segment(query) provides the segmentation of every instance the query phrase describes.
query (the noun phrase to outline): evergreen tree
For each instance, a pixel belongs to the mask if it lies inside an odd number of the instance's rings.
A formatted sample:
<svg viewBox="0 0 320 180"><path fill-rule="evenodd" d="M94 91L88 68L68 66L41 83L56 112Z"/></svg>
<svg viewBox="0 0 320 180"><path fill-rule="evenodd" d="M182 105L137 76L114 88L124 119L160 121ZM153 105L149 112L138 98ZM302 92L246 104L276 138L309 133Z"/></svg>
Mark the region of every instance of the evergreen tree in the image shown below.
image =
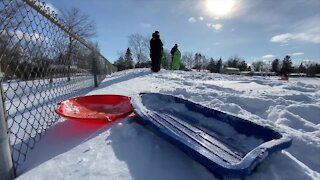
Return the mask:
<svg viewBox="0 0 320 180"><path fill-rule="evenodd" d="M243 60L239 63L238 67L240 71L247 71L248 69L247 63Z"/></svg>
<svg viewBox="0 0 320 180"><path fill-rule="evenodd" d="M301 63L298 69L298 72L301 73L306 73L306 67L302 64L304 63Z"/></svg>
<svg viewBox="0 0 320 180"><path fill-rule="evenodd" d="M221 71L222 65L222 61L221 56L216 65L216 73L220 73Z"/></svg>
<svg viewBox="0 0 320 180"><path fill-rule="evenodd" d="M279 62L280 64L279 59L276 59L272 61L272 67L271 72L276 72L274 73L279 74L280 66Z"/></svg>
<svg viewBox="0 0 320 180"><path fill-rule="evenodd" d="M238 68L238 67L240 63L240 58L236 55L234 56L229 58L227 62L226 63L227 67L229 67Z"/></svg>
<svg viewBox="0 0 320 180"><path fill-rule="evenodd" d="M199 72L201 68L201 61L202 55L200 53L196 53L194 59L195 64L194 69L197 69Z"/></svg>
<svg viewBox="0 0 320 180"><path fill-rule="evenodd" d="M207 65L208 65L208 61L206 57L203 55L202 54L201 61L200 65L201 63L201 69L206 69Z"/></svg>
<svg viewBox="0 0 320 180"><path fill-rule="evenodd" d="M319 76L320 72L320 65L319 64L315 64L311 66L311 72L313 75L317 75L318 74Z"/></svg>
<svg viewBox="0 0 320 180"><path fill-rule="evenodd" d="M125 59L125 69L131 69L135 66L133 66L133 61L132 54L130 48L127 48L127 50L125 54L124 61Z"/></svg>
<svg viewBox="0 0 320 180"><path fill-rule="evenodd" d="M283 76L287 76L294 71L293 70L293 69L291 57L288 55L283 59L283 61L281 70L281 74L285 75Z"/></svg>
<svg viewBox="0 0 320 180"><path fill-rule="evenodd" d="M316 74L320 74L320 65L318 64L312 64L307 68L307 72L308 76L315 76Z"/></svg>
<svg viewBox="0 0 320 180"><path fill-rule="evenodd" d="M209 65L208 63L207 70L208 70L212 73L216 71L216 64L213 58L210 58Z"/></svg>
<svg viewBox="0 0 320 180"><path fill-rule="evenodd" d="M121 71L126 69L125 59L121 56L120 56L118 60L114 62L114 65L117 67L118 71Z"/></svg>

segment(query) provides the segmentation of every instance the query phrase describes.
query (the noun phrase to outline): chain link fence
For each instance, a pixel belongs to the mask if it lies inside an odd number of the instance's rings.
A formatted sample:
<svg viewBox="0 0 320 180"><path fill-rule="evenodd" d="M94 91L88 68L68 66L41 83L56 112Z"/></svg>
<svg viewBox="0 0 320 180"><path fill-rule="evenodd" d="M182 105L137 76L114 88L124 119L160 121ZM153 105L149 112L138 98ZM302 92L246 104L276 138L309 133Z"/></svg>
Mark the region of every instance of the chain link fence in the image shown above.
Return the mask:
<svg viewBox="0 0 320 180"><path fill-rule="evenodd" d="M16 172L26 158L29 150L35 146L36 142L40 140L43 132L56 122L59 118L54 111L57 107L57 103L67 98L83 94L95 87L104 79L105 75L116 71L116 68L94 48L81 38L68 29L46 5L38 1L28 0L0 0L0 60L1 78L2 98L5 110L5 118L7 122L13 162Z"/></svg>

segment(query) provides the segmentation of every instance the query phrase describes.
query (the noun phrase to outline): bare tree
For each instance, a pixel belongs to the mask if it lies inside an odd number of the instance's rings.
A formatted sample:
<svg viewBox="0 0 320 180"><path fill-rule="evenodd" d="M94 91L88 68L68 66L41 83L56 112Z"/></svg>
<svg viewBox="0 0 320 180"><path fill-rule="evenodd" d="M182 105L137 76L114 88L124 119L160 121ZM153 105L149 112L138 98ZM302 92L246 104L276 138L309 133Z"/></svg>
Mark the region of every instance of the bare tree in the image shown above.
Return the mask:
<svg viewBox="0 0 320 180"><path fill-rule="evenodd" d="M73 7L70 9L66 10L62 13L65 24L70 30L78 35L83 38L87 39L95 35L96 33L96 29L94 20L91 19L89 15L84 14L77 8Z"/></svg>
<svg viewBox="0 0 320 180"><path fill-rule="evenodd" d="M194 66L193 55L192 53L188 52L186 52L182 57L181 61L184 66L189 69L190 69Z"/></svg>
<svg viewBox="0 0 320 180"><path fill-rule="evenodd" d="M5 73L5 77L6 79L13 78L16 74L17 68L21 59L21 48L15 44L10 44L10 38L8 35L4 34L0 34L0 70Z"/></svg>
<svg viewBox="0 0 320 180"><path fill-rule="evenodd" d="M265 64L263 61L255 61L257 62L253 62L252 65L254 67L254 71L259 71L257 72L263 71L263 66L264 68Z"/></svg>
<svg viewBox="0 0 320 180"><path fill-rule="evenodd" d="M79 9L74 7L71 8L62 12L66 27L70 29L72 32L85 39L87 39L95 35L95 22L88 15L81 13ZM69 41L67 58L68 68L68 81L70 81L70 67L72 63L71 57L72 55L77 53L73 51L77 48L73 47L75 46L74 40L70 35L69 37Z"/></svg>
<svg viewBox="0 0 320 180"><path fill-rule="evenodd" d="M171 69L171 62L172 64L171 59L171 55L169 51L170 50L164 49L163 54L162 63L162 67L165 69Z"/></svg>
<svg viewBox="0 0 320 180"><path fill-rule="evenodd" d="M147 57L149 56L147 56L149 49L149 43L148 38L145 37L137 33L129 36L129 46L132 52L132 54L135 59L137 63L138 64L139 64L148 60Z"/></svg>
<svg viewBox="0 0 320 180"><path fill-rule="evenodd" d="M201 70L206 69L206 68L208 64L208 59L204 56L206 55L202 55L201 60L201 64L200 62L201 68Z"/></svg>
<svg viewBox="0 0 320 180"><path fill-rule="evenodd" d="M6 31L18 28L20 23L19 22L23 18L22 16L22 12L20 12L25 10L25 8L21 8L24 6L23 2L17 1L1 0L0 7L0 34L4 33L1 31Z"/></svg>
<svg viewBox="0 0 320 180"><path fill-rule="evenodd" d="M17 76L17 70L19 66L20 60L21 62L22 47L17 39L17 32L21 26L24 26L21 22L23 19L22 15L25 10L23 2L17 1L1 0L0 3L0 66L1 70L5 73L5 78L13 78Z"/></svg>

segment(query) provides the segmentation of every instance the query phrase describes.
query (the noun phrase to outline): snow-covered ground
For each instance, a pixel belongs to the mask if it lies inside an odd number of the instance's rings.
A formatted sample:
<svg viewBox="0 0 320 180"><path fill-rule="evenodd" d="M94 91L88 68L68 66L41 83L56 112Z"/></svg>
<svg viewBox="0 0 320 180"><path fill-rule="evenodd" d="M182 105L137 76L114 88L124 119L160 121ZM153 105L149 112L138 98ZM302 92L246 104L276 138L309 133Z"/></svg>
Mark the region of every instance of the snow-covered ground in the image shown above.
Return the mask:
<svg viewBox="0 0 320 180"><path fill-rule="evenodd" d="M142 92L158 92L182 97L209 107L224 111L260 124L267 124L272 126L277 130L292 137L294 142L290 148L269 156L247 179L263 179L267 180L274 179L320 179L320 79L298 78L292 78L288 81L281 81L276 77L251 77L215 74L199 72L169 71L162 70L158 73L151 73L149 69L137 69L115 73L107 77L100 86L89 94L119 94L132 96ZM54 126L49 129L42 139L28 155L27 160L20 169L18 179L138 179L216 179L216 177L200 164L190 158L175 147L133 121L130 117L109 126L105 125L82 124L78 122L61 120Z"/></svg>

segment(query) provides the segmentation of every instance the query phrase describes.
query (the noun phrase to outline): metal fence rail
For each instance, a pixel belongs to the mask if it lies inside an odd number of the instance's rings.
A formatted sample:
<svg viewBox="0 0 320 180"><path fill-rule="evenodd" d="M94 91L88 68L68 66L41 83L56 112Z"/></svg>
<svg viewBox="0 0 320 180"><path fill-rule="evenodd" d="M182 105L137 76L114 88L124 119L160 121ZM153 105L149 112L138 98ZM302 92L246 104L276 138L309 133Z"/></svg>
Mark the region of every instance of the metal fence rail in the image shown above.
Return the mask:
<svg viewBox="0 0 320 180"><path fill-rule="evenodd" d="M0 0L0 69L2 73L1 86L3 92L4 118L8 125L12 157L15 169L19 174L19 168L26 158L29 150L33 148L36 142L40 140L41 135L44 131L58 120L58 116L53 112L57 107L58 102L72 96L80 95L95 87L104 79L105 75L116 71L116 68L93 47L80 37L67 28L45 4L38 1L26 0Z"/></svg>

